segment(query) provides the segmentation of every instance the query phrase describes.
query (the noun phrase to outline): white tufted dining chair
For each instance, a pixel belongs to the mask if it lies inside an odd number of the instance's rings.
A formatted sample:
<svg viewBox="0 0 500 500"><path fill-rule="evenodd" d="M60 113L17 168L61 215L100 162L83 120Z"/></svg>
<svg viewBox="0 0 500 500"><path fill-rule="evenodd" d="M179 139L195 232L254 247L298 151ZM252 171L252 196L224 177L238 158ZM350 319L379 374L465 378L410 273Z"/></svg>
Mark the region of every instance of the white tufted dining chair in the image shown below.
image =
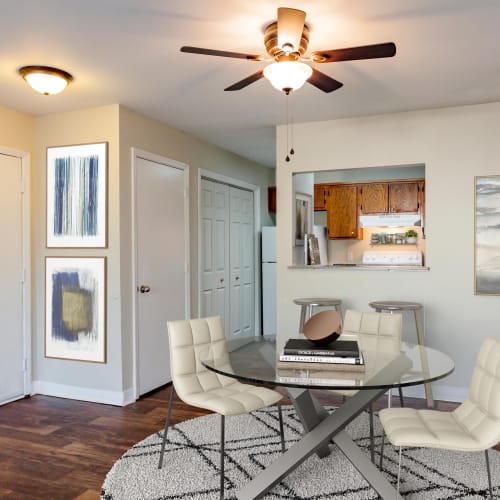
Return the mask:
<svg viewBox="0 0 500 500"><path fill-rule="evenodd" d="M240 383L235 379L210 371L201 364L200 355L206 358L208 356L212 359L222 360L222 366L228 358L227 353L226 340L220 316L196 319L172 321L167 322L169 340L172 387L165 424L158 468L161 469L162 465L173 400L174 389L181 400L190 405L212 411L221 415L220 493L220 498L224 498L224 462L225 416L245 414L277 403L284 397L276 391L263 387ZM282 451L285 451L281 406L278 404L279 424Z"/></svg>
<svg viewBox="0 0 500 500"><path fill-rule="evenodd" d="M488 453L488 449L500 443L500 339L488 337L482 344L477 358L467 399L452 412L425 409L419 410L408 408L390 408L381 410L379 414L381 422L389 441L395 446L399 447L399 461L397 487L399 492L402 446L438 448L459 451L485 451L485 455L490 498L493 498ZM381 451L381 469L382 463L384 440L382 440Z"/></svg>
<svg viewBox="0 0 500 500"><path fill-rule="evenodd" d="M353 310L347 310L343 322L342 333L340 339L356 338L359 343L361 351L366 350L370 350L372 344L377 343L380 348L381 344L386 350L391 351L399 352L402 333L402 314L396 314L373 312L364 312ZM374 463L374 434L373 413L371 404L369 409L370 429L370 441L371 459ZM339 390L330 392L344 396L353 396L357 391L355 390ZM400 392L401 405L403 404L401 390ZM390 401L390 390L389 392L389 403Z"/></svg>

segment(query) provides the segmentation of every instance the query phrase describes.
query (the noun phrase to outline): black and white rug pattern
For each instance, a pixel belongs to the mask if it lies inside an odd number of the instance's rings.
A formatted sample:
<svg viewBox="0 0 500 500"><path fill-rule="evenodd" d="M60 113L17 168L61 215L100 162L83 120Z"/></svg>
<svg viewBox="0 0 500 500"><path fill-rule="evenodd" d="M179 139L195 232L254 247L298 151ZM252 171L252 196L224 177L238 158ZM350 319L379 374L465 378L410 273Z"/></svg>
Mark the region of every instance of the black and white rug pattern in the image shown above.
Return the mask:
<svg viewBox="0 0 500 500"><path fill-rule="evenodd" d="M170 428L162 470L157 469L163 431L154 434L133 446L117 461L107 475L102 488L101 499L106 500L160 500L187 499L206 500L219 498L220 431L220 415L209 415L180 423ZM463 453L440 450L403 448L401 483L401 494L406 499L482 499L488 497L488 485L484 453ZM225 499L236 499L236 491L279 456L281 449L277 408L273 407L248 414L226 418ZM288 499L309 500L349 499L377 499L376 494L339 450L334 447L330 456L320 460L315 454L309 458L264 497L268 500ZM346 428L347 432L362 449L369 453L369 427L367 414L362 414ZM283 411L287 448L299 440L302 432L302 426L292 406L284 406ZM387 443L384 450L384 474L395 485L397 477L398 450ZM500 496L500 452L489 450L494 496ZM382 428L375 415L377 443L377 463Z"/></svg>

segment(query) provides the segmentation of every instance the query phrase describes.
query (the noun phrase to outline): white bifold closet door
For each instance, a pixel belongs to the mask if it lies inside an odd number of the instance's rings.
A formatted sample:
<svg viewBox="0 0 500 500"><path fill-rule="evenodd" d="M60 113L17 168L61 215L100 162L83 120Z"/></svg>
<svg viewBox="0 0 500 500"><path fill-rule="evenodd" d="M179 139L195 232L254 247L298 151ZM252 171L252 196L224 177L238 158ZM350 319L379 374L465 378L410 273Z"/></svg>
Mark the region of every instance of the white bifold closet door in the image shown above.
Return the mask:
<svg viewBox="0 0 500 500"><path fill-rule="evenodd" d="M223 321L226 336L228 339L255 334L255 258L254 197L253 192L209 179L202 178L200 194L200 230L201 274L200 316L220 315Z"/></svg>

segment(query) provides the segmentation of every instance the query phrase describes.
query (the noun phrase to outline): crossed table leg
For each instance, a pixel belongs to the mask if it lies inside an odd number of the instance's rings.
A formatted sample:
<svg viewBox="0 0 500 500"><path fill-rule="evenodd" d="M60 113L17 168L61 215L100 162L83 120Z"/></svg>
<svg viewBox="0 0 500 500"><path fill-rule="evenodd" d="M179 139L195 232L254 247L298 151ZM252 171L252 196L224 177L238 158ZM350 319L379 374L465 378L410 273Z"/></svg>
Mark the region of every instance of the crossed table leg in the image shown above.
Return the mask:
<svg viewBox="0 0 500 500"><path fill-rule="evenodd" d="M237 494L238 500L251 500L260 498L271 489L312 454L316 452L321 457L330 453L328 443L332 440L354 466L380 496L384 500L402 499L396 490L356 444L352 440L343 429L355 418L373 401L383 394L388 389L373 389L361 390L351 397L339 408L330 415L307 389L287 388L298 414L304 426L304 434L301 440L291 447L276 460L242 488Z"/></svg>

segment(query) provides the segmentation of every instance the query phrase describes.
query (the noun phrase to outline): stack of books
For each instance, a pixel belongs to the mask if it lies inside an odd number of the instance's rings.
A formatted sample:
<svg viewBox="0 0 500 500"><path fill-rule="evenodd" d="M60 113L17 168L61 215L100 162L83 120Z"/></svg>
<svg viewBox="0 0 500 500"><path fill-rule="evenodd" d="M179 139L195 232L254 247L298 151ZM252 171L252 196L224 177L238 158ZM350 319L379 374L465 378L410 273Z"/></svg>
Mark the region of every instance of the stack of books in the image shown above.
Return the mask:
<svg viewBox="0 0 500 500"><path fill-rule="evenodd" d="M364 371L365 367L363 357L356 340L336 340L329 344L325 345L318 345L307 339L289 339L286 343L279 357L278 368L287 369L340 370Z"/></svg>

